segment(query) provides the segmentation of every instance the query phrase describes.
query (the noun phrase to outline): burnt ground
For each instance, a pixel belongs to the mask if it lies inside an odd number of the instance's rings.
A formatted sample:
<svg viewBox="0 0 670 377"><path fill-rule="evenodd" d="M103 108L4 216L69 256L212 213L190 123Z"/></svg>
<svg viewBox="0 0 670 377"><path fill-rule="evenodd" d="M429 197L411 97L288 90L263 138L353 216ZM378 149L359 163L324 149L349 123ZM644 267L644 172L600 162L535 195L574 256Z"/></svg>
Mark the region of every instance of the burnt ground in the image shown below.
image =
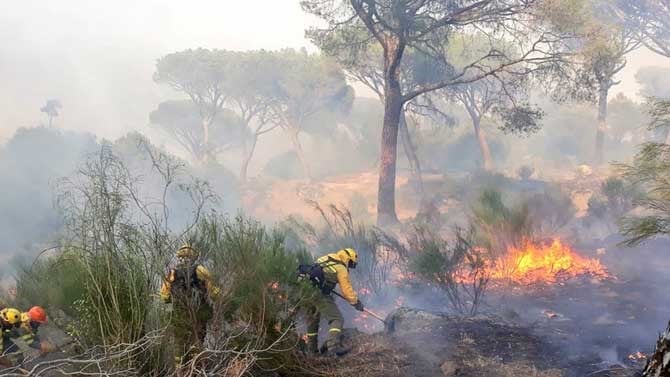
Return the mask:
<svg viewBox="0 0 670 377"><path fill-rule="evenodd" d="M669 241L654 241L634 249L616 246L620 239L607 239L590 245L582 245L577 249L587 256L596 256L595 249L606 248L606 254L599 256L612 275L612 279L602 280L584 276L549 286L518 287L504 291L489 291L488 304L482 308L483 314L472 319L436 313L446 311L444 304L438 300L419 297L406 301L408 306L429 308L431 312L404 308L394 312L388 318L392 326L386 331L372 335L356 334L353 338L354 352L336 363L349 365L359 363L368 367L356 367L353 374L332 374L344 376L480 376L613 377L638 376L646 361L643 356L652 353L659 332L664 329L670 316L670 302L667 298L667 288L670 284L670 268L665 253L670 247Z"/></svg>
<svg viewBox="0 0 670 377"><path fill-rule="evenodd" d="M347 334L348 341L355 346L351 354L336 360L317 358L318 363L333 376L379 377L430 377L437 376L470 377L512 377L609 376L615 377L636 376L637 368L619 365L603 365L596 359L583 358L579 359L567 357L562 344L553 337L540 334L537 329L512 323L502 318L481 315L470 318L459 317L407 308L400 308L389 316L387 330L371 335L352 331Z"/></svg>
<svg viewBox="0 0 670 377"><path fill-rule="evenodd" d="M521 370L545 376L559 375L556 370L551 371L556 363L557 350L540 338L533 335L529 329L484 316L465 318L436 314L431 314L411 309L401 308L390 316L389 335L400 343L406 346L422 367L414 370L416 376L438 376L442 375L467 376L499 376L514 375Z"/></svg>

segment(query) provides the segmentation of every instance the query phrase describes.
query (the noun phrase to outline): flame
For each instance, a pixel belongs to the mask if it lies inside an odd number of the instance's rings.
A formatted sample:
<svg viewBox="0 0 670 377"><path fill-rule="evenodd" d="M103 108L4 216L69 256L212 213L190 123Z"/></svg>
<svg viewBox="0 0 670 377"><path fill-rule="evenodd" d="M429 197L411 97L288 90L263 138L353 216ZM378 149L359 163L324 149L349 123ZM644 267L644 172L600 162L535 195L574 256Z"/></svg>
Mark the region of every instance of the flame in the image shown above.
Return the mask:
<svg viewBox="0 0 670 377"><path fill-rule="evenodd" d="M590 275L601 278L605 278L609 276L608 272L598 259L582 257L558 239L554 239L550 244L539 244L528 241L523 242L524 246L520 248L510 247L506 255L497 260L492 266L487 267L488 276L493 280L506 280L527 285L537 283L547 283L551 284L566 279L582 275Z"/></svg>
<svg viewBox="0 0 670 377"><path fill-rule="evenodd" d="M361 287L359 291L359 294L363 296L371 295L372 294L372 290L366 287Z"/></svg>
<svg viewBox="0 0 670 377"><path fill-rule="evenodd" d="M629 355L628 354L628 359L634 362L639 362L644 361L647 359L647 355L639 351L636 352Z"/></svg>
<svg viewBox="0 0 670 377"><path fill-rule="evenodd" d="M274 291L278 291L279 289L279 282L277 281L273 281L275 282L268 283L267 287L270 289Z"/></svg>

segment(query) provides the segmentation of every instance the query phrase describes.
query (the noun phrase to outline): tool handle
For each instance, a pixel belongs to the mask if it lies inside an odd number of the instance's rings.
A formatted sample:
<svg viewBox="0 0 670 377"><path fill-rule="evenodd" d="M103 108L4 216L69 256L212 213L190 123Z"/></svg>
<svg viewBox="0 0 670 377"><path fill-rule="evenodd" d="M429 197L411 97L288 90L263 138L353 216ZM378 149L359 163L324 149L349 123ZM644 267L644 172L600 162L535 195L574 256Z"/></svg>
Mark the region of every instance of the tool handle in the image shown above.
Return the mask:
<svg viewBox="0 0 670 377"><path fill-rule="evenodd" d="M375 318L379 320L384 323L387 322L382 317L367 309L364 309L364 313L365 312Z"/></svg>
<svg viewBox="0 0 670 377"><path fill-rule="evenodd" d="M371 311L367 309L364 309L364 312L368 314L376 319L382 321L380 322L386 323L385 319ZM343 299L345 299L341 294L334 290L333 289L332 293L337 296Z"/></svg>

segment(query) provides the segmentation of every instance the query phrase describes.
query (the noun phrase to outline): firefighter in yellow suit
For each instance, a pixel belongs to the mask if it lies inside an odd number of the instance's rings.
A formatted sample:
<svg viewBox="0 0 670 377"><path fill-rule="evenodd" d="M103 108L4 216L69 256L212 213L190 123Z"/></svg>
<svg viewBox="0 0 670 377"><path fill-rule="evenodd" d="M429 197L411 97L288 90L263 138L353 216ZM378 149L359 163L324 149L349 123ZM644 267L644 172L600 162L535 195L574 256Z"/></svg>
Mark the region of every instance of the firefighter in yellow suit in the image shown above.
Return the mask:
<svg viewBox="0 0 670 377"><path fill-rule="evenodd" d="M213 312L211 301L218 297L220 290L214 283L210 273L206 267L197 263L198 252L187 243L179 249L176 254L178 262L175 268L171 269L164 280L160 292L160 297L166 303L172 303L173 307L171 322L175 340L175 359L176 367L180 368L182 364L188 361L200 351L206 335L207 323L212 318Z"/></svg>
<svg viewBox="0 0 670 377"><path fill-rule="evenodd" d="M21 324L22 311L14 308L5 308L0 311L0 326L2 333L2 342L0 346L0 365L6 367L13 367L16 361L16 356L18 356L18 349L10 339L14 334L14 332Z"/></svg>
<svg viewBox="0 0 670 377"><path fill-rule="evenodd" d="M363 311L364 307L352 286L349 276L349 268L356 268L358 259L356 251L351 248L346 248L333 253L317 258L316 262L323 269L325 281L321 292L307 308L307 352L318 353L318 336L319 324L322 317L328 322L328 337L321 350L322 353L327 353L332 355L341 356L349 352L350 348L342 345L342 336L343 316L336 304L332 292L339 283L342 296L359 311Z"/></svg>

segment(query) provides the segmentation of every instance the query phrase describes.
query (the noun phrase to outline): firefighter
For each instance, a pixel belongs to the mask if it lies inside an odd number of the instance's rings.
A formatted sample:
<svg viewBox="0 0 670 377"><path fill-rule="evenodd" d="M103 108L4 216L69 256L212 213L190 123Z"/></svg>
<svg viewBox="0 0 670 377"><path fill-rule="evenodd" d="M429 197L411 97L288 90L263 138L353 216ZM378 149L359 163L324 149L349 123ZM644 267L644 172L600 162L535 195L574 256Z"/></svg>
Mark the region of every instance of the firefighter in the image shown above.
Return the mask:
<svg viewBox="0 0 670 377"><path fill-rule="evenodd" d="M12 367L14 363L9 356L15 356L10 354L17 352L19 350L11 340L13 333L21 324L21 311L14 308L5 308L0 311L0 326L2 330L2 343L0 347L1 354L0 359L0 365L7 367Z"/></svg>
<svg viewBox="0 0 670 377"><path fill-rule="evenodd" d="M352 348L342 345L342 336L343 316L336 304L332 293L336 286L340 285L342 296L346 300L358 310L363 311L364 307L353 288L349 278L349 269L355 269L357 264L357 252L351 248L346 248L333 253L317 258L316 263L323 272L323 282L320 287L321 291L307 307L307 330L306 339L307 351L311 353L318 353L318 337L319 325L321 318L325 319L329 326L327 339L320 351L325 354L341 356L349 352Z"/></svg>
<svg viewBox="0 0 670 377"><path fill-rule="evenodd" d="M40 326L45 324L48 322L46 310L39 306L33 306L28 312L22 313L21 322L16 333L19 340L26 343L30 347L38 350L43 354L53 351L51 344L40 339L37 333Z"/></svg>
<svg viewBox="0 0 670 377"><path fill-rule="evenodd" d="M160 292L161 299L166 303L172 303L173 308L171 319L171 323L174 334L176 350L175 362L178 369L193 357L201 348L205 338L207 325L213 314L211 300L215 300L219 293L219 289L214 283L210 273L206 267L197 263L198 253L194 248L187 244L181 247L176 253L178 261L176 267L170 270L163 283Z"/></svg>

